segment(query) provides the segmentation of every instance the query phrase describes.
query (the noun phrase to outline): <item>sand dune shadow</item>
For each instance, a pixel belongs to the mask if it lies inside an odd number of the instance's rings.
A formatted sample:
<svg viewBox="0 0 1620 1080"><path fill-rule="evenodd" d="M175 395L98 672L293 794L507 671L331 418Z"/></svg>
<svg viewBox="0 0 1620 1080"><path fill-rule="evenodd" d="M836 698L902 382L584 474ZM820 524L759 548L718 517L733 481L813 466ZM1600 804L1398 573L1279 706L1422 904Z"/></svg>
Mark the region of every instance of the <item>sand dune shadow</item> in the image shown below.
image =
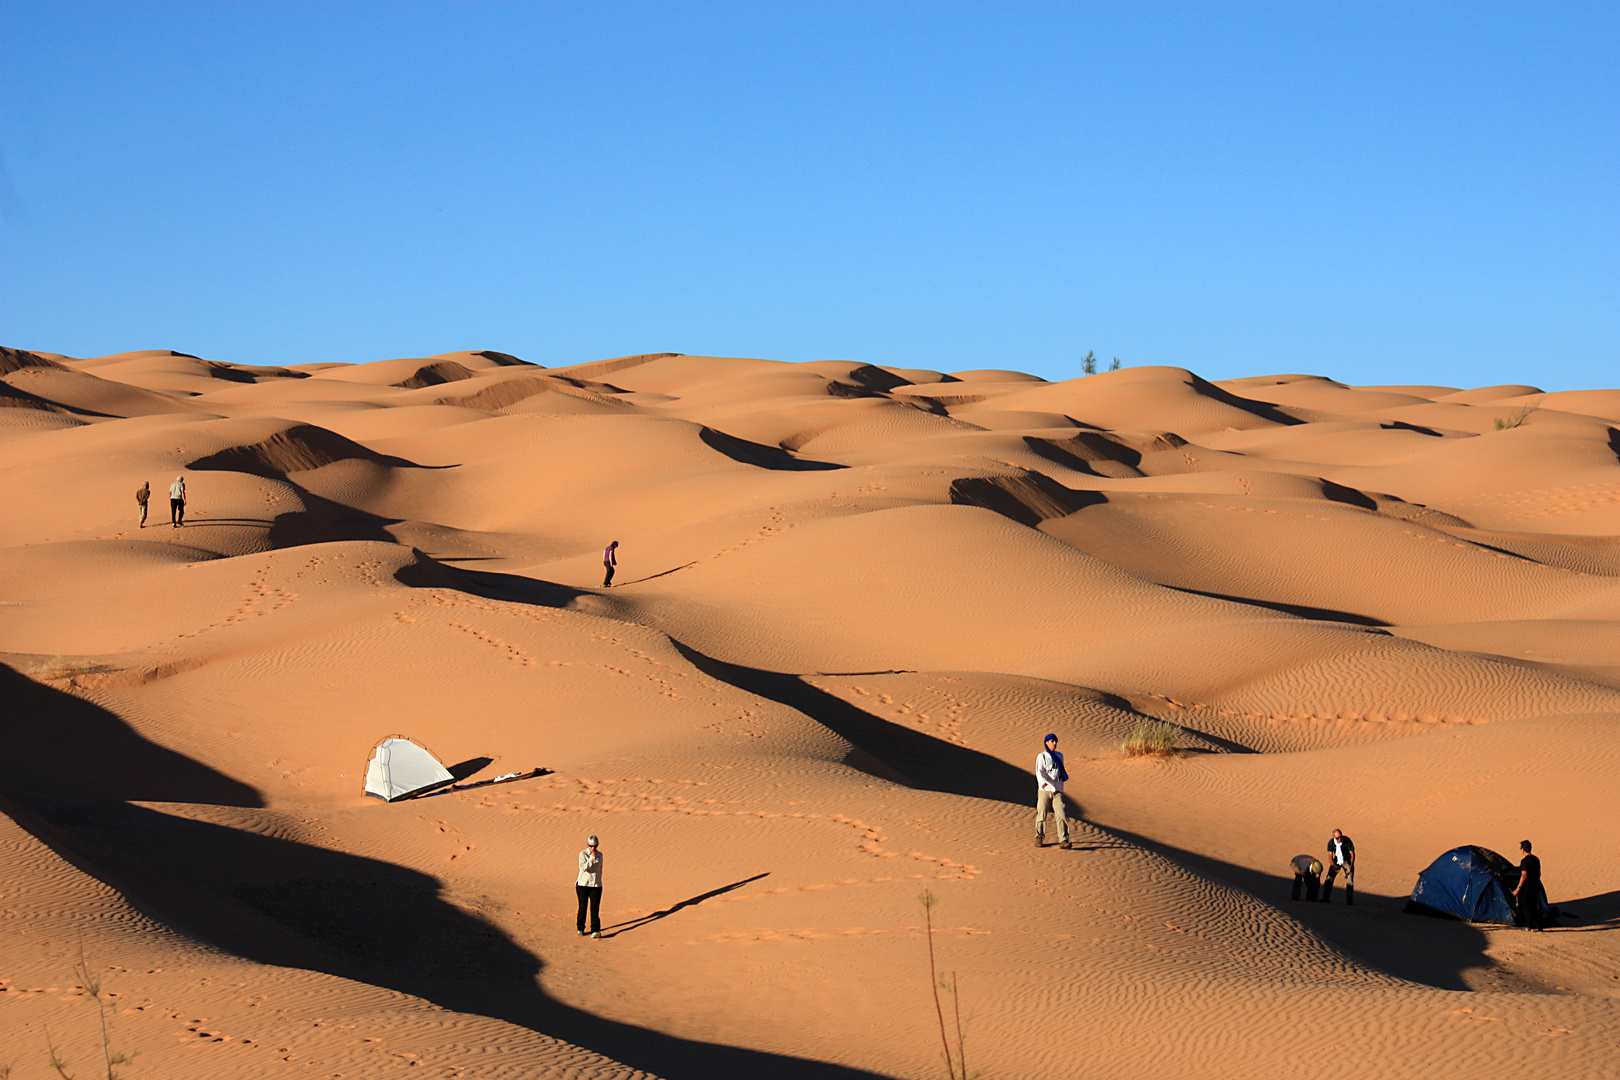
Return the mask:
<svg viewBox="0 0 1620 1080"><path fill-rule="evenodd" d="M550 998L536 980L545 962L495 926L458 905L436 878L398 865L116 801L81 801L37 795L0 802L0 809L72 862L123 892L144 910L224 950L259 963L317 971L410 994L454 1011L493 1017L590 1049L636 1069L674 1080L782 1077L792 1080L876 1080L877 1074L833 1064L679 1038L598 1017ZM573 908L570 892L557 898L559 911ZM670 911L702 901L707 896L690 898Z"/></svg>
<svg viewBox="0 0 1620 1080"><path fill-rule="evenodd" d="M85 792L97 798L256 807L264 805L257 791L194 760L144 738L113 713L93 703L28 678L6 665L0 669L0 776L0 790L42 793ZM64 676L72 673L71 658L56 667Z"/></svg>
<svg viewBox="0 0 1620 1080"><path fill-rule="evenodd" d="M882 778L933 791L1018 804L1033 803L1033 775L998 758L881 719L793 675L742 666L719 660L672 639L679 652L707 675L751 694L780 703L807 715L851 743L862 754L848 763L862 768L863 757L876 760L883 768L871 771Z"/></svg>

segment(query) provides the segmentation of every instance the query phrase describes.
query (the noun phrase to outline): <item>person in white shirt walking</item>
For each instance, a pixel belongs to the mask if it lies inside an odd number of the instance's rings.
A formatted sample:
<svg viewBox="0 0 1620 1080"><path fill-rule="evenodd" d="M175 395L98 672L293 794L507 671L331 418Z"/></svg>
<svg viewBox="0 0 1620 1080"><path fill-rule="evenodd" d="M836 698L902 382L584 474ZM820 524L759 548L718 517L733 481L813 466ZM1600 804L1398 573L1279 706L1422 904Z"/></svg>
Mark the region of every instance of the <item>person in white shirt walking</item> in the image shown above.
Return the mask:
<svg viewBox="0 0 1620 1080"><path fill-rule="evenodd" d="M187 499L185 482L183 476L177 476L170 488L171 524L176 528L183 527L185 507Z"/></svg>
<svg viewBox="0 0 1620 1080"><path fill-rule="evenodd" d="M588 837L587 847L578 854L578 875L576 881L576 893L578 902L577 921L577 932L579 936L586 936L586 917L588 908L591 922L590 936L597 939L601 938L600 907L602 888L603 856L598 847L599 841L595 834Z"/></svg>
<svg viewBox="0 0 1620 1080"><path fill-rule="evenodd" d="M1035 769L1038 787L1035 824L1037 846L1045 846L1045 820L1049 809L1056 816L1061 849L1070 849L1071 845L1066 805L1063 792L1068 775L1064 767L1062 754L1057 750L1058 738L1056 734L1049 734L1044 738L1045 748L1037 757Z"/></svg>

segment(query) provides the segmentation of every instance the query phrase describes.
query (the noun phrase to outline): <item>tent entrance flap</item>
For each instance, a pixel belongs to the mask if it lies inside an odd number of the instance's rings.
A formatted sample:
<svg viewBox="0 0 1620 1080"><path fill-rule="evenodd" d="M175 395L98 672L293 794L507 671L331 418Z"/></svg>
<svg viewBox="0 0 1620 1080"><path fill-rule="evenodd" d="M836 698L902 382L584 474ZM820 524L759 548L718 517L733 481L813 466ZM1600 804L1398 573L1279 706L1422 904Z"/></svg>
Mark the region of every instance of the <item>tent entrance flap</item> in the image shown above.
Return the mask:
<svg viewBox="0 0 1620 1080"><path fill-rule="evenodd" d="M374 749L366 774L365 793L392 802L418 795L452 783L455 778L433 754L420 745L402 736L390 736L381 741Z"/></svg>

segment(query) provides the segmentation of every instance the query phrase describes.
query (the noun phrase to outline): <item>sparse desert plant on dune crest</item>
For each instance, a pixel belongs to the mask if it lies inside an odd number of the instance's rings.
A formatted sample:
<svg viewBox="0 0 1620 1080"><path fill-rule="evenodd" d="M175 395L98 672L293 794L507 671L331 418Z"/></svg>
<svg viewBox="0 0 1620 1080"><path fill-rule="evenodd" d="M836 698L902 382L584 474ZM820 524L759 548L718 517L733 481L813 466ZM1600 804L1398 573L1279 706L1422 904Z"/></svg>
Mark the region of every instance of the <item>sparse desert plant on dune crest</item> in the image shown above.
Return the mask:
<svg viewBox="0 0 1620 1080"><path fill-rule="evenodd" d="M1499 417L1494 420L1494 428L1498 431L1514 429L1524 425L1528 419L1539 407L1540 403L1536 401L1526 405L1507 417Z"/></svg>
<svg viewBox="0 0 1620 1080"><path fill-rule="evenodd" d="M948 1080L975 1080L982 1075L982 1069L968 1073L965 1058L965 1042L956 971L951 972L948 977L937 974L933 944L931 910L940 900L926 887L919 898L925 913L925 934L927 941L931 987L943 1050L942 1054ZM953 1059L950 1039L940 997L941 989L952 996L954 1026L956 1041L956 1053Z"/></svg>
<svg viewBox="0 0 1620 1080"><path fill-rule="evenodd" d="M1174 756L1177 752L1175 744L1181 729L1174 724L1154 719L1143 719L1121 740L1119 746L1123 755L1127 757L1155 756L1164 757Z"/></svg>
<svg viewBox="0 0 1620 1080"><path fill-rule="evenodd" d="M1097 362L1094 350L1090 350L1081 361L1082 374L1089 375L1097 373ZM1121 360L1116 355L1107 369L1109 371L1118 371L1121 367Z"/></svg>

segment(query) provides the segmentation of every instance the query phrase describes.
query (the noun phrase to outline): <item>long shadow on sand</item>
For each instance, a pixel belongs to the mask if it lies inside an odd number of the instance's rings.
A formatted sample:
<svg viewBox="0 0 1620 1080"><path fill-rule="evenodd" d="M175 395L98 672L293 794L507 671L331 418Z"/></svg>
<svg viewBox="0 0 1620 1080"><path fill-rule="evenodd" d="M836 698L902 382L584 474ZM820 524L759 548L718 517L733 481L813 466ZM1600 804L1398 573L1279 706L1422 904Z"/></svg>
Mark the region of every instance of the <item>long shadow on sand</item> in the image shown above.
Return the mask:
<svg viewBox="0 0 1620 1080"><path fill-rule="evenodd" d="M700 439L712 449L737 462L775 471L826 471L848 468L841 464L797 457L781 447L760 444L705 426L699 432Z"/></svg>
<svg viewBox="0 0 1620 1080"><path fill-rule="evenodd" d="M141 736L115 714L94 704L28 678L9 667L0 664L0 789L46 795L76 790L103 799L204 803L242 807L263 806L257 791Z"/></svg>
<svg viewBox="0 0 1620 1080"><path fill-rule="evenodd" d="M673 646L704 674L748 693L790 707L818 721L886 768L876 774L927 790L1018 804L1031 802L1032 775L996 757L882 720L795 676L732 664L706 655L671 638ZM850 762L859 768L859 758Z"/></svg>
<svg viewBox="0 0 1620 1080"><path fill-rule="evenodd" d="M0 809L71 862L129 896L140 908L226 951L257 962L317 971L414 995L454 1011L493 1017L596 1051L626 1065L673 1080L780 1077L792 1080L876 1080L877 1074L827 1063L683 1039L594 1016L551 999L535 980L544 962L497 929L449 902L436 878L396 865L115 801L53 796L36 790L0 795ZM559 895L558 908L573 902Z"/></svg>
<svg viewBox="0 0 1620 1080"><path fill-rule="evenodd" d="M1350 956L1398 978L1443 990L1471 990L1463 974L1494 969L1519 992L1536 992L1541 989L1496 964L1484 951L1490 942L1484 930L1466 922L1404 913L1406 895L1391 897L1357 891L1354 906L1345 905L1341 880L1329 904L1290 900L1292 876L1268 874L1198 854L1117 828L1094 825L1112 836L1161 855L1199 875L1237 887L1291 917ZM1597 897L1575 903L1596 913L1607 911L1620 916L1620 904Z"/></svg>
<svg viewBox="0 0 1620 1080"><path fill-rule="evenodd" d="M718 896L731 892L741 887L769 876L768 871L709 891L678 902L665 909L631 920L603 928L602 933L604 938L616 937L622 934L668 917L682 910Z"/></svg>
<svg viewBox="0 0 1620 1080"><path fill-rule="evenodd" d="M1556 928L1548 927L1551 932L1566 933L1620 932L1620 890L1578 898L1558 901L1559 920Z"/></svg>
<svg viewBox="0 0 1620 1080"><path fill-rule="evenodd" d="M1077 847L1076 858L1100 847L1132 846L1157 853L1199 875L1230 884L1283 911L1332 944L1365 963L1400 978L1440 989L1469 990L1463 973L1498 967L1485 953L1486 933L1470 924L1403 915L1405 897L1390 898L1360 893L1354 907L1344 907L1342 886L1336 893L1338 903L1327 905L1288 901L1292 878L1263 873L1180 849L1119 828L1095 826L1108 836L1102 843ZM748 668L716 660L677 642L676 646L700 671L745 691L791 707L817 720L917 788L1023 805L1031 803L1031 774L990 755L945 742L876 717L794 676ZM1593 912L1609 910L1594 901Z"/></svg>

